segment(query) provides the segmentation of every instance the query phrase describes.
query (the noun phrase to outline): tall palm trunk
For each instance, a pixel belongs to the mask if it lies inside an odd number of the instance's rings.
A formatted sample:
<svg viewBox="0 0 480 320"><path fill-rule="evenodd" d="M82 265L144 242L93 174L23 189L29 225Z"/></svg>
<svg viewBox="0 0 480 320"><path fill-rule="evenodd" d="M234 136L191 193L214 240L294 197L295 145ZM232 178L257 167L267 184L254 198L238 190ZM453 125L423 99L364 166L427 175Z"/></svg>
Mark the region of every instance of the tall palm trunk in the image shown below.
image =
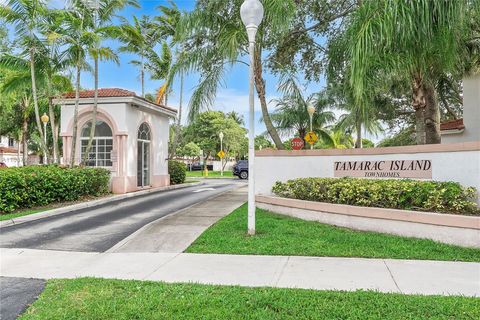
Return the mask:
<svg viewBox="0 0 480 320"><path fill-rule="evenodd" d="M181 122L182 113L183 93L183 84L184 80L183 73L181 73L180 76L180 97L178 114L177 123L175 128L175 132L174 139L172 144L172 148L170 158L174 157L176 153L176 148L178 143L178 139L180 134ZM165 97L165 101L167 101L167 96L168 86L166 89Z"/></svg>
<svg viewBox="0 0 480 320"><path fill-rule="evenodd" d="M40 145L43 150L44 154L44 162L47 163L48 161L48 154L46 146L44 141L44 131L43 133L39 112L38 100L36 84L35 69L35 62L34 55L35 51L33 47L29 49L30 53L30 63L32 87L32 93L34 105L34 109L36 121L37 128L40 136Z"/></svg>
<svg viewBox="0 0 480 320"><path fill-rule="evenodd" d="M56 131L56 125L54 107L51 97L52 93L51 85L52 83L51 75L48 75L47 84L48 105L49 107L49 121L50 121L53 140L53 163L58 163L59 159L58 136L58 131Z"/></svg>
<svg viewBox="0 0 480 320"><path fill-rule="evenodd" d="M274 142L278 150L283 150L284 148L283 144L279 136L277 131L273 125L269 114L266 100L265 95L265 80L263 79L262 72L261 51L261 47L257 45L254 55L254 72L255 84L258 96L260 101L263 119L267 130L270 136Z"/></svg>
<svg viewBox="0 0 480 320"><path fill-rule="evenodd" d="M25 96L22 100L22 128L21 137L23 153L22 158L23 166L27 166L28 152L28 146L27 142L28 130L28 116L27 109L29 104L28 97Z"/></svg>
<svg viewBox="0 0 480 320"><path fill-rule="evenodd" d="M74 111L73 126L72 141L70 159L70 165L72 168L75 164L75 159L77 142L78 120L79 99L80 85L80 80L81 72L80 61L81 60L77 61L76 80L75 104Z"/></svg>
<svg viewBox="0 0 480 320"><path fill-rule="evenodd" d="M145 77L145 68L144 57L142 53L141 60L141 82L142 98L145 98L144 79Z"/></svg>
<svg viewBox="0 0 480 320"><path fill-rule="evenodd" d="M20 156L21 152L20 145L22 140L23 134L24 133L20 133L18 137L17 154L17 167L21 166L20 165L21 159L21 154Z"/></svg>
<svg viewBox="0 0 480 320"><path fill-rule="evenodd" d="M362 124L360 120L357 116L356 127L356 135L355 148L361 148L363 147L362 142Z"/></svg>
<svg viewBox="0 0 480 320"><path fill-rule="evenodd" d="M82 163L85 164L87 160L88 155L90 152L93 142L93 137L94 139L97 118L98 100L98 83L99 85L98 75L99 63L98 56L95 56L94 63L94 102L92 114L92 125L90 129L89 138L87 146L84 154L82 159Z"/></svg>
<svg viewBox="0 0 480 320"><path fill-rule="evenodd" d="M416 76L414 79L412 85L412 105L415 111L415 118L416 122L415 126L416 136L416 141L417 145L425 144L426 140L425 123L425 97L423 89L424 89L421 77Z"/></svg>
<svg viewBox="0 0 480 320"><path fill-rule="evenodd" d="M437 101L435 90L433 86L429 84L424 85L425 99L426 104L425 109L424 120L425 124L426 144L437 144L441 143L440 126L440 112Z"/></svg>

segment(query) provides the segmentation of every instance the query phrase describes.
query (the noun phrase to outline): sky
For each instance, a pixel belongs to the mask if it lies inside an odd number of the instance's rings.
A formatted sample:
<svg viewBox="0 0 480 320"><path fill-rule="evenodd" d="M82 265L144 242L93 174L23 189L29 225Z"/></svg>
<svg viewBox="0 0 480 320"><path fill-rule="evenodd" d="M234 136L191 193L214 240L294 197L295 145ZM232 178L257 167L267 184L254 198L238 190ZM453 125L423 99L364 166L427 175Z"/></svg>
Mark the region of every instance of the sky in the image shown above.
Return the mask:
<svg viewBox="0 0 480 320"><path fill-rule="evenodd" d="M231 67L228 71L224 82L217 92L216 100L212 107L213 110L228 112L233 110L243 115L246 123L248 123L248 71L248 67L244 64L239 64ZM99 87L117 87L127 89L135 92L140 96L141 88L138 69L128 62L138 58L134 55L121 53L120 58L120 65L110 62L102 62L99 71ZM118 14L130 20L133 16L150 15L156 15L160 13L155 9L160 5L168 5L168 0L139 0L141 8L126 8ZM193 92L199 80L199 74L187 74L184 79L183 114L182 118L186 119L188 103ZM270 101L281 96L276 90L277 80L272 74L264 73L266 84L267 100L269 104L269 110L273 110L275 105ZM255 105L255 134L265 133L265 126L260 120L261 116L260 105L256 96ZM168 105L177 109L179 105L180 81L176 79L173 90L168 99ZM147 74L145 81L145 92L153 94L163 81L151 80ZM191 11L195 5L195 0L174 0L180 10ZM94 83L92 74L82 73L82 79L81 84L83 88L93 88ZM318 91L322 88L323 83L312 83L305 87L307 94ZM50 0L50 6L60 8L64 6L64 0ZM119 42L107 43L113 48L118 47Z"/></svg>
<svg viewBox="0 0 480 320"><path fill-rule="evenodd" d="M248 121L248 96L249 92L248 83L248 66L240 63L231 67L228 71L224 82L217 92L216 100L211 109L226 112L235 111L243 115L246 125ZM101 62L99 69L99 87L104 88L118 87L132 91L141 96L141 87L138 69L129 63L131 60L138 59L135 55L120 53L120 65L113 62ZM131 20L133 16L150 15L160 14L156 8L160 5L169 5L168 0L139 0L141 8L128 7L121 11L119 15ZM187 74L184 80L183 112L182 119L184 124L188 111L188 102L199 80L199 74ZM277 78L264 70L264 77L266 81L266 96L270 111L274 111L274 104L272 100L281 96L277 90ZM178 109L179 103L180 81L176 79L168 99L168 106ZM265 133L265 125L260 121L261 115L259 100L255 94L255 135ZM154 93L161 85L163 81L151 80L147 74L145 78L145 93ZM305 95L320 91L326 83L322 80L318 83L305 83ZM93 74L82 72L81 87L88 89L94 87ZM191 11L195 5L195 0L174 0L180 10ZM49 0L49 6L62 9L66 0ZM114 41L106 44L114 49L118 47L119 43ZM0 3L7 1L0 0ZM249 57L244 57L245 61ZM368 137L377 140L373 137Z"/></svg>

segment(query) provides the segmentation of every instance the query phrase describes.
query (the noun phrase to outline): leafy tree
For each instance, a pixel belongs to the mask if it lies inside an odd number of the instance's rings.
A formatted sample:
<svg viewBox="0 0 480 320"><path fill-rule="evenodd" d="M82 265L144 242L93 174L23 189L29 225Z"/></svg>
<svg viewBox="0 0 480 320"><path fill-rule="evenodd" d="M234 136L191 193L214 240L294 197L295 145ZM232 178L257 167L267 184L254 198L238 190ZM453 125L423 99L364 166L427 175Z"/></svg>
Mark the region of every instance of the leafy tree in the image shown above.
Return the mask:
<svg viewBox="0 0 480 320"><path fill-rule="evenodd" d="M245 121L243 115L242 115L237 112L233 110L226 114L227 117L231 118L241 126L243 126L245 125Z"/></svg>
<svg viewBox="0 0 480 320"><path fill-rule="evenodd" d="M28 56L30 65L31 85L36 124L40 139L40 143L45 154L47 154L47 148L44 142L44 135L40 118L36 80L36 76L35 57L37 48L42 45L39 36L39 28L42 24L45 18L47 9L45 0L24 0L20 1L14 0L9 0L6 5L0 5L0 18L13 25L17 41L21 49L21 56Z"/></svg>
<svg viewBox="0 0 480 320"><path fill-rule="evenodd" d="M136 60L129 61L130 63L140 68L140 74L142 97L145 97L145 72L146 68L145 63L150 49L156 44L155 33L153 29L154 26L150 17L143 15L140 19L133 15L133 21L132 25L126 18L121 17L122 22L120 26L120 31L117 35L117 38L123 43L120 47L118 51L136 54L140 57L140 61Z"/></svg>
<svg viewBox="0 0 480 320"><path fill-rule="evenodd" d="M330 136L325 129L326 125L334 120L335 116L333 112L327 109L328 105L324 103L324 100L321 95L313 94L308 97L304 97L303 90L298 83L295 77L288 73L283 73L280 80L279 90L285 94L281 99L273 100L276 106L276 110L271 116L274 123L278 131L287 135L295 134L303 139L308 131L310 131L310 117L307 111L308 105L313 105L316 110L312 117L312 129L325 140L329 140ZM308 145L305 141L305 147Z"/></svg>
<svg viewBox="0 0 480 320"><path fill-rule="evenodd" d="M271 141L267 139L264 135L259 135L255 137L255 150L260 150L266 148L273 148L273 145Z"/></svg>
<svg viewBox="0 0 480 320"><path fill-rule="evenodd" d="M439 77L450 72L454 73L465 69L465 51L467 38L471 36L469 28L469 6L479 6L479 0L442 1L420 0L415 1L401 0L384 0L382 1L366 1L353 13L346 32L348 45L349 81L352 88L356 103L365 104L373 99L369 87L380 82L385 74L411 84L412 106L415 111L417 144L440 143L440 116L435 89L435 85Z"/></svg>
<svg viewBox="0 0 480 320"><path fill-rule="evenodd" d="M327 148L338 149L343 149L352 148L353 144L354 144L353 139L349 132L344 131L339 129L335 129L330 135L330 139L321 139L315 144L315 148L323 149Z"/></svg>
<svg viewBox="0 0 480 320"><path fill-rule="evenodd" d="M216 1L201 0L196 3L195 10L181 19L177 31L177 39L185 44L185 54L177 63L175 67L176 72L185 71L198 71L201 75L201 79L193 94L189 104L189 117L192 121L201 110L213 104L218 87L222 82L228 66L239 62L245 64L241 59L248 54L248 45L247 36L239 14L240 5L243 1L220 0ZM264 18L257 32L254 62L254 74L256 89L261 107L263 119L268 132L278 149L283 149L283 145L271 120L268 111L266 98L265 83L262 70L264 61L262 50L268 49L276 34L281 32L288 26L295 11L295 5L293 0L278 1L274 0L266 0L262 2L265 10Z"/></svg>
<svg viewBox="0 0 480 320"><path fill-rule="evenodd" d="M189 142L184 146L180 148L177 152L177 154L184 157L189 157L191 160L192 165L193 161L200 155L201 149L197 144L193 142Z"/></svg>
<svg viewBox="0 0 480 320"><path fill-rule="evenodd" d="M400 146L415 145L416 143L414 136L415 134L415 129L414 127L411 127L404 129L397 133L389 137L384 138L384 139L377 144L377 147L383 147Z"/></svg>
<svg viewBox="0 0 480 320"><path fill-rule="evenodd" d="M362 140L362 147L365 148L373 148L375 145L371 140L364 138Z"/></svg>
<svg viewBox="0 0 480 320"><path fill-rule="evenodd" d="M219 111L207 111L198 115L184 131L184 140L187 141L193 142L199 146L203 151L207 158L216 154L220 149L220 140L218 136L219 132L223 132L224 134L223 144L225 153L229 156L241 157L243 155L244 141L247 140L246 135L246 130L240 126L233 119L225 117L225 114Z"/></svg>
<svg viewBox="0 0 480 320"><path fill-rule="evenodd" d="M92 25L89 26L90 32L97 36L96 37L92 48L89 49L89 55L94 59L94 102L92 114L92 123L96 123L97 116L98 102L99 72L99 61L106 61L110 60L119 63L118 57L111 48L101 46L102 39L103 40L116 37L117 29L112 24L112 20L118 11L129 5L138 7L138 2L134 0L83 0L87 7L93 10L94 15L92 20ZM92 125L89 134L89 138L82 162L85 163L92 146L96 126Z"/></svg>

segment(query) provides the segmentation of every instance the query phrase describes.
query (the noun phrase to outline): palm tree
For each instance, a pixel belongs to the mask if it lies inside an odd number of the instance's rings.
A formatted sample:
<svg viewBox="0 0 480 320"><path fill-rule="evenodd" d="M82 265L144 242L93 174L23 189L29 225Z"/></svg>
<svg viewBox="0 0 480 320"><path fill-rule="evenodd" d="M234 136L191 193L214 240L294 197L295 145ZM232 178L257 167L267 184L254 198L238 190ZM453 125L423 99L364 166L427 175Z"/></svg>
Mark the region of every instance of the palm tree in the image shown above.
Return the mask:
<svg viewBox="0 0 480 320"><path fill-rule="evenodd" d="M97 36L94 47L89 50L89 55L94 59L94 104L92 112L92 123L96 123L98 104L99 70L99 60L105 61L112 60L119 63L117 55L108 47L101 47L101 41L110 38L114 38L118 33L118 29L112 25L112 20L115 16L116 12L128 5L138 7L138 2L135 0L84 0L87 7L94 10L94 14L93 23L90 27L92 32ZM92 146L96 126L92 125L89 134L89 138L83 158L81 163L85 163Z"/></svg>
<svg viewBox="0 0 480 320"><path fill-rule="evenodd" d="M72 168L75 164L75 159L77 143L78 123L78 115L81 74L81 70L92 70L86 60L89 53L96 48L97 39L97 35L90 31L87 27L92 25L93 16L86 6L79 0L74 0L74 6L75 10L68 10L57 13L62 21L61 25L55 31L51 33L51 37L54 37L65 49L64 53L68 62L70 61L75 70L75 102L73 122L72 143L70 158L70 165Z"/></svg>
<svg viewBox="0 0 480 320"><path fill-rule="evenodd" d="M2 93L12 93L18 97L17 103L20 109L20 113L24 115L23 120L28 122L29 107L31 99L30 95L32 91L29 60L24 59L9 54L0 57L0 69L8 70L7 77L3 80ZM48 105L49 109L49 113L55 115L51 101L52 92L63 92L71 89L70 79L60 74L61 70L57 61L53 61L49 56L47 47L37 47L35 58L38 75L36 79L39 100L45 101ZM53 159L59 159L54 155L57 149L55 143L55 132L59 132L55 129L54 122L51 122L52 126L52 134L54 142L53 147ZM26 137L26 131L27 124L22 123L22 136Z"/></svg>
<svg viewBox="0 0 480 320"><path fill-rule="evenodd" d="M122 18L122 23L120 26L120 31L116 37L124 44L119 49L120 52L124 52L136 54L140 57L140 61L136 60L132 60L130 63L140 68L140 73L142 97L145 97L145 64L148 52L149 49L155 45L155 34L153 31L153 24L150 18L144 15L139 19L135 16L133 16L133 24L131 24L124 18Z"/></svg>
<svg viewBox="0 0 480 320"><path fill-rule="evenodd" d="M170 6L161 5L156 8L162 13L154 19L155 25L154 38L164 40L162 47L162 56L169 57L169 59L164 58L163 71L158 79L165 79L164 83L157 92L157 103L161 103L163 99L165 106L168 102L168 95L173 84L175 74L172 69L173 65L172 55L166 55L170 51L166 48L170 48L176 47L176 60L180 60L179 56L184 54L184 47L182 43L175 42L175 38L177 27L181 18L182 14L174 2L170 1ZM178 114L177 118L177 122L175 126L175 134L173 138L172 146L169 158L175 157L181 125L183 110L183 95L184 73L180 71L180 97ZM169 40L170 43L168 47L165 40Z"/></svg>
<svg viewBox="0 0 480 320"><path fill-rule="evenodd" d="M439 129L440 115L434 87L438 76L464 68L465 62L465 42L470 33L468 29L468 6L479 6L479 1L460 0L456 1L406 0L394 0L374 1L370 0L364 2L352 16L346 32L349 69L349 82L352 87L356 103L367 105L372 96L369 91L369 86L378 82L382 75L395 76L410 84L412 95L412 103L416 118L417 144L432 143L439 143L441 139Z"/></svg>
<svg viewBox="0 0 480 320"><path fill-rule="evenodd" d="M37 47L41 46L41 39L39 39L39 28L46 15L47 9L45 0L9 0L6 5L0 5L0 17L4 18L9 23L13 24L16 36L22 49L22 55L28 55L30 67L31 84L36 124L40 139L40 145L46 155L47 153L47 148L44 142L44 134L41 123L39 111L36 78L35 58Z"/></svg>
<svg viewBox="0 0 480 320"><path fill-rule="evenodd" d="M285 72L280 77L279 86L278 90L284 94L283 98L273 100L276 106L276 111L270 115L278 131L285 134L290 135L294 132L303 139L310 130L310 117L307 110L308 105L313 105L316 110L312 118L312 128L320 137L323 141L330 141L331 137L325 128L328 123L334 121L335 117L334 113L328 109L328 105L324 101L322 95L318 94L313 94L304 98L303 91L297 80L291 73Z"/></svg>
<svg viewBox="0 0 480 320"><path fill-rule="evenodd" d="M246 32L240 18L239 11L241 1L220 0L214 1L203 0L197 2L195 10L183 16L177 29L177 39L185 44L185 54L173 68L178 72L198 71L201 75L201 79L195 90L189 103L189 119L191 120L204 109L209 107L213 104L218 87L222 83L228 67L236 63L249 64L242 60L248 53L248 44ZM257 37L254 61L254 70L256 90L260 101L263 119L268 132L278 149L284 148L280 138L270 118L267 106L265 87L265 80L262 73L262 47L268 47L270 41L287 28L295 10L295 4L293 0L280 1L276 0L266 0L262 2L265 10L264 19L257 32Z"/></svg>

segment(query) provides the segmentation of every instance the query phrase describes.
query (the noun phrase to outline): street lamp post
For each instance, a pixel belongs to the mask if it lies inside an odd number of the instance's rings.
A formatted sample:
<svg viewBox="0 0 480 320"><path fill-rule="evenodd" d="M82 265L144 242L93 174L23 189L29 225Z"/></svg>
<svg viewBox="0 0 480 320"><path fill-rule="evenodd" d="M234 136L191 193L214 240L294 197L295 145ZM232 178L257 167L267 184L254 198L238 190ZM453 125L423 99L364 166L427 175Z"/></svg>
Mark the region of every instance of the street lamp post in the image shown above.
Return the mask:
<svg viewBox="0 0 480 320"><path fill-rule="evenodd" d="M249 184L248 189L248 234L252 235L255 234L255 197L254 178L255 174L254 167L254 115L254 68L255 38L258 27L262 21L264 11L261 2L257 0L245 0L241 6L240 11L241 18L246 28L249 44L249 53L250 57L249 74L249 136L248 169L249 167L248 180Z"/></svg>
<svg viewBox="0 0 480 320"><path fill-rule="evenodd" d="M45 147L44 152L44 156L43 163L46 164L47 158L46 145L47 147L47 124L49 120L49 118L47 114L45 113L41 116L41 120L44 126L44 143Z"/></svg>
<svg viewBox="0 0 480 320"><path fill-rule="evenodd" d="M309 115L310 121L310 132L314 131L313 130L312 122L313 118L313 115L315 112L316 111L314 106L311 104L310 103L307 107L307 111ZM311 148L309 149L313 149L313 144L311 144Z"/></svg>
<svg viewBox="0 0 480 320"><path fill-rule="evenodd" d="M223 140L224 136L223 132L220 132L219 135L220 140L221 144L221 146L220 150L223 151ZM223 157L221 157L221 176L223 176Z"/></svg>

